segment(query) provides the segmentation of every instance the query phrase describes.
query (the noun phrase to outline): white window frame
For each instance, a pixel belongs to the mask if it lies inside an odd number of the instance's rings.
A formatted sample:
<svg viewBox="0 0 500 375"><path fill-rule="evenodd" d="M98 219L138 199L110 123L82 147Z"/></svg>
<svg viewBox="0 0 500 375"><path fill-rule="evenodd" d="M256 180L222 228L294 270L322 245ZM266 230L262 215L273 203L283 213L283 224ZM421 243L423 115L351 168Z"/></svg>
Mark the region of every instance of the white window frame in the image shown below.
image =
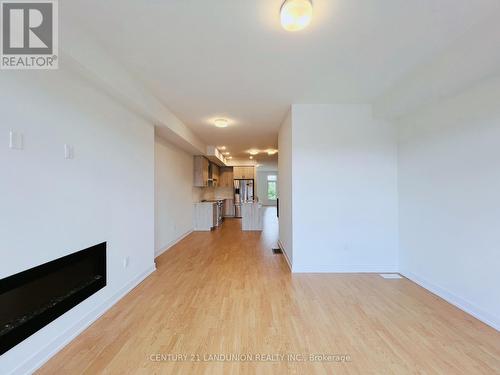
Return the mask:
<svg viewBox="0 0 500 375"><path fill-rule="evenodd" d="M274 198L269 198L269 188L271 183L274 183L276 195L277 195L277 175L267 175L267 177L266 196L267 200L271 201L275 201L278 199ZM275 178L271 180L268 178L271 177L271 176Z"/></svg>

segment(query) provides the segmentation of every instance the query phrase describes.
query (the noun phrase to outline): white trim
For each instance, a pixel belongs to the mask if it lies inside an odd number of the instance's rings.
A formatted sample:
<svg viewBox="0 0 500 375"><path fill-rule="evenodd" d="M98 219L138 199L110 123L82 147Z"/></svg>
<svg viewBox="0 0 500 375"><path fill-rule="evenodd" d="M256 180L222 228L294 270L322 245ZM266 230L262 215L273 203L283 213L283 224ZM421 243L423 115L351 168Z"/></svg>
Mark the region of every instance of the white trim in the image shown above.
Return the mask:
<svg viewBox="0 0 500 375"><path fill-rule="evenodd" d="M165 252L167 251L179 242L192 233L193 233L193 228L182 235L178 238L172 241L166 246L161 250L160 249L157 253L155 250L155 258L156 258L161 255Z"/></svg>
<svg viewBox="0 0 500 375"><path fill-rule="evenodd" d="M483 310L474 304L425 279L411 272L401 272L401 274L410 280L415 283L436 295L458 308L498 331L500 331L500 317Z"/></svg>
<svg viewBox="0 0 500 375"><path fill-rule="evenodd" d="M290 271L292 271L292 265L288 256L281 240L278 240L278 245L280 249L281 249L283 253L287 264L288 264Z"/></svg>
<svg viewBox="0 0 500 375"><path fill-rule="evenodd" d="M154 264L145 271L134 278L116 293L87 314L85 317L63 332L23 363L13 370L11 374L32 374L42 366L52 357L86 329L106 312L121 299L157 269Z"/></svg>
<svg viewBox="0 0 500 375"><path fill-rule="evenodd" d="M293 267L293 273L396 273L399 271L399 267L396 265L303 265L305 266Z"/></svg>

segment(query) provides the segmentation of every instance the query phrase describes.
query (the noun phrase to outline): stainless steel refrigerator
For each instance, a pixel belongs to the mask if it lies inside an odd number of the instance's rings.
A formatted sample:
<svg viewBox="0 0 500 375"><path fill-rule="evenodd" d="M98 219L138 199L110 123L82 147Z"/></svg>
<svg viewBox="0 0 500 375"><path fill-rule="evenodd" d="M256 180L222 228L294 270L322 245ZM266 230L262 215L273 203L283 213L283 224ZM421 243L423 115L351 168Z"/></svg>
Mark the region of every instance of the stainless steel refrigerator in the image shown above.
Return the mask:
<svg viewBox="0 0 500 375"><path fill-rule="evenodd" d="M235 213L235 217L241 217L241 204L247 202L253 202L254 198L254 179L250 180L234 180L234 197Z"/></svg>

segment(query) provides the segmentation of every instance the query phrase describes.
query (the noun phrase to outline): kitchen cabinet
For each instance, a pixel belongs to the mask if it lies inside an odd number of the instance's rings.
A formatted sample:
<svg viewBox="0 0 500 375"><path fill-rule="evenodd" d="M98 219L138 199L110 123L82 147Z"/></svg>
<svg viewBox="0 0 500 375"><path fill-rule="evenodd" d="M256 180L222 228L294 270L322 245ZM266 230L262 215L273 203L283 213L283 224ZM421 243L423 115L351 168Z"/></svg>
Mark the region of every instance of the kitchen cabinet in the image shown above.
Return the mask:
<svg viewBox="0 0 500 375"><path fill-rule="evenodd" d="M202 202L194 204L194 231L209 231L213 228L217 226L218 222L218 207L217 203L211 202Z"/></svg>
<svg viewBox="0 0 500 375"><path fill-rule="evenodd" d="M234 201L233 199L224 199L224 217L233 217L235 216L235 212Z"/></svg>
<svg viewBox="0 0 500 375"><path fill-rule="evenodd" d="M220 170L219 166L213 163L210 164L211 176L209 176L210 179L211 177L213 186L220 186Z"/></svg>
<svg viewBox="0 0 500 375"><path fill-rule="evenodd" d="M219 186L222 187L233 187L233 169L229 167L223 167L225 168L221 168L220 173Z"/></svg>
<svg viewBox="0 0 500 375"><path fill-rule="evenodd" d="M254 167L252 166L248 167L244 167L243 174L243 179L253 179L255 178L254 171Z"/></svg>
<svg viewBox="0 0 500 375"><path fill-rule="evenodd" d="M254 167L252 166L242 166L238 167L234 167L233 169L234 179L254 179L255 177Z"/></svg>
<svg viewBox="0 0 500 375"><path fill-rule="evenodd" d="M240 179L244 178L242 177L244 170L243 172L244 167L234 167L233 170L233 178L236 179Z"/></svg>
<svg viewBox="0 0 500 375"><path fill-rule="evenodd" d="M194 156L194 177L193 181L194 181L193 185L196 187L204 187L208 186L209 174L209 170L210 164L209 160L202 156Z"/></svg>

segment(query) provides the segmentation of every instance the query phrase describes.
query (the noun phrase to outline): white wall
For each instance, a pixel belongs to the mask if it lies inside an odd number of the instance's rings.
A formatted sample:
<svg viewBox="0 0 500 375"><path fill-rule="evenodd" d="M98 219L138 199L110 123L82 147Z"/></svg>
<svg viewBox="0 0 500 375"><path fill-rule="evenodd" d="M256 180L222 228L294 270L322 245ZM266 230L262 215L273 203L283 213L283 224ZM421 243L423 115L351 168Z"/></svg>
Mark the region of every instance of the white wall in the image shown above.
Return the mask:
<svg viewBox="0 0 500 375"><path fill-rule="evenodd" d="M417 110L451 95L461 92L477 82L498 73L500 65L500 50L498 46L498 35L500 35L500 25L495 14L491 14L489 18L482 21L467 29L465 33L457 35L453 43L424 63L418 65L412 70L401 77L374 101L374 112L385 118L396 118Z"/></svg>
<svg viewBox="0 0 500 375"><path fill-rule="evenodd" d="M189 152L199 154L206 152L206 146L191 129L183 123L153 94L149 91L140 80L133 76L121 60L115 58L108 47L101 44L99 35L94 35L88 30L80 29L80 15L75 15L60 1L61 13L65 15L59 19L60 29L65 31L60 33L61 43L61 53L60 64L71 65L73 69L78 69L79 73L98 87L100 91L105 92L128 108L133 110L151 123L156 125L156 132L166 139Z"/></svg>
<svg viewBox="0 0 500 375"><path fill-rule="evenodd" d="M108 286L0 357L0 374L26 373L39 365L90 323L126 292L154 269L154 128L63 68L57 71L5 71L0 74L0 167L1 171L0 194L0 279L104 241L108 242ZM8 148L8 133L10 128L24 134L24 150L12 150ZM74 147L74 160L65 160L63 146L66 142ZM129 256L129 267L124 269L123 260Z"/></svg>
<svg viewBox="0 0 500 375"><path fill-rule="evenodd" d="M500 283L500 258L499 254L500 232L500 124L500 76L443 102L438 103L400 121L402 130L399 154L400 227L401 271L405 275L496 328L500 330L500 300L498 287Z"/></svg>
<svg viewBox="0 0 500 375"><path fill-rule="evenodd" d="M168 249L180 239L191 232L193 229L193 201L197 200L201 189L193 188L193 156L160 138L156 136L155 141L155 214L156 219L155 224L156 229L155 234L155 251L157 256Z"/></svg>
<svg viewBox="0 0 500 375"><path fill-rule="evenodd" d="M293 209L293 272L382 272L397 271L398 265L397 134L393 127L384 122L373 120L371 106L365 105L294 105L292 109Z"/></svg>
<svg viewBox="0 0 500 375"><path fill-rule="evenodd" d="M257 185L257 194L260 203L266 206L276 206L276 200L269 200L267 195L268 189L268 183L267 178L269 175L273 175L278 176L278 171L257 171L257 177L256 181ZM279 186L278 189L279 192Z"/></svg>
<svg viewBox="0 0 500 375"><path fill-rule="evenodd" d="M279 151L278 158L278 167L279 173L278 177L279 197L279 238L280 246L284 251L284 253L290 265L293 263L293 247L292 194L292 114L290 110L280 127L278 141L278 147Z"/></svg>

